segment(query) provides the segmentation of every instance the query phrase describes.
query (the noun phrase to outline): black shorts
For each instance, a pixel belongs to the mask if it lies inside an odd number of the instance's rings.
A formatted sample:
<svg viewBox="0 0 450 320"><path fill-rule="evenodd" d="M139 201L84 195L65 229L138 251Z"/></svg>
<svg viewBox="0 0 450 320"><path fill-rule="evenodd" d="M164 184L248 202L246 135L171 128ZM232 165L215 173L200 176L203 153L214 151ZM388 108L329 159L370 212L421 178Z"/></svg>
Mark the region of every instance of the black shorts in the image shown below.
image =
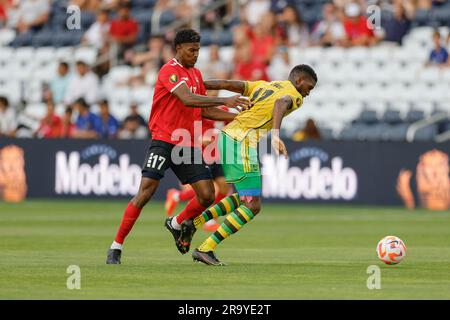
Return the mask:
<svg viewBox="0 0 450 320"><path fill-rule="evenodd" d="M201 150L199 148L187 147L181 147L162 141L156 140L152 140L142 168L142 176L145 177L160 180L164 175L165 171L169 168L172 170L182 184L191 184L201 180L207 180L212 179L211 173L209 169L202 160ZM185 161L181 163L179 159L174 164L174 159L172 159L172 150L176 147L175 154L181 156ZM201 163L194 162L194 160L200 160Z"/></svg>
<svg viewBox="0 0 450 320"><path fill-rule="evenodd" d="M213 162L215 163L209 164L208 165L209 169L214 180L215 179L220 177L224 177L224 172L221 164L217 163Z"/></svg>

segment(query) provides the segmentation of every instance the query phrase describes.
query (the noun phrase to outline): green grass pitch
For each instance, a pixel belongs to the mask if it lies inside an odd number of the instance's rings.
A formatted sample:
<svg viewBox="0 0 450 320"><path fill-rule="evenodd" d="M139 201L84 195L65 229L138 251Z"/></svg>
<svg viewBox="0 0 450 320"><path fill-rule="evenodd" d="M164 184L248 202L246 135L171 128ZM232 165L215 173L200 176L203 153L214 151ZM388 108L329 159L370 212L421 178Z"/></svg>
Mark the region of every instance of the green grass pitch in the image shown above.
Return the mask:
<svg viewBox="0 0 450 320"><path fill-rule="evenodd" d="M193 262L190 255L180 255L175 247L171 236L163 226L164 216L162 202L149 203L126 242L121 265L105 265L105 255L118 227L126 201L42 201L13 204L0 203L0 299L450 299L450 212L434 213L420 210L410 211L399 208L374 208L349 206L264 205L261 214L237 234L224 241L217 251L218 257L229 265L225 267L211 267ZM408 248L406 258L399 265L387 266L377 259L375 251L377 242L385 235L396 235L404 240ZM81 290L70 290L65 286L69 275L65 272L69 265L78 265L81 270ZM366 285L368 276L367 269L371 264L381 267L381 289L369 290ZM195 234L194 245L198 244L208 235L202 231Z"/></svg>

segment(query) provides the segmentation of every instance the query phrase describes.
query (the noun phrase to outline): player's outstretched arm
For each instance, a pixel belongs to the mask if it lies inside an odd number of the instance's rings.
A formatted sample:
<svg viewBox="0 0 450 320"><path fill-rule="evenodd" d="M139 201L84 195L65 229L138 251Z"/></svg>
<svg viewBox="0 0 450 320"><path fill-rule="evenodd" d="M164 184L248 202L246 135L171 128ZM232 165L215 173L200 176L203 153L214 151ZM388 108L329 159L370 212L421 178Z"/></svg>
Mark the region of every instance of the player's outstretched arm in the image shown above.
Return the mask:
<svg viewBox="0 0 450 320"><path fill-rule="evenodd" d="M273 116L272 139L272 146L278 155L283 154L287 159L288 157L287 148L282 140L280 139L279 134L283 117L286 111L292 107L293 102L290 96L284 96L275 101L275 105L273 111Z"/></svg>
<svg viewBox="0 0 450 320"><path fill-rule="evenodd" d="M243 94L245 90L245 81L233 80L232 80L210 79L212 80L210 80L204 81L205 88L208 90L226 90L234 92L241 94Z"/></svg>
<svg viewBox="0 0 450 320"><path fill-rule="evenodd" d="M210 107L212 108L203 108L202 111L202 117L208 119L218 121L225 121L229 122L233 120L237 115L238 114L228 112L221 109L214 107Z"/></svg>
<svg viewBox="0 0 450 320"><path fill-rule="evenodd" d="M227 107L236 109L240 111L243 110L247 110L250 106L250 102L247 97L243 97L239 95L235 95L230 97L211 97L200 95L195 94L191 92L186 84L182 82L172 93L176 95L186 106L191 107L198 107L202 108L209 107L214 107L224 105Z"/></svg>

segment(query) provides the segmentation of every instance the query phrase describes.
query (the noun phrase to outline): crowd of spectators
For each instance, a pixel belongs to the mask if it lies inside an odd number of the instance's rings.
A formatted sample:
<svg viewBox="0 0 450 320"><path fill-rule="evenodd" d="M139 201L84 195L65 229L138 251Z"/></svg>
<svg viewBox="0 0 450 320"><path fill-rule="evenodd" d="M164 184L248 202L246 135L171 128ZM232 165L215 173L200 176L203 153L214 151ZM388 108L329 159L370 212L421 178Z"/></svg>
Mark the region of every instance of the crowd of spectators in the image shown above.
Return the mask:
<svg viewBox="0 0 450 320"><path fill-rule="evenodd" d="M316 46L328 47L333 46L348 48L358 46L370 47L386 41L401 46L404 36L408 33L417 10L426 10L445 1L424 0L335 0L323 4L320 18L312 23L306 19L305 14L295 0L229 0L225 6L206 12L201 19L200 27L213 29L226 24L233 33L233 56L231 64L222 59L219 44L214 43L209 46L209 56L202 69L205 78L228 78L252 80L277 80L286 78L292 65L288 49ZM138 43L138 36L141 26L133 15L130 0L72 0L67 4L78 5L82 10L96 15L95 22L85 30L80 44L96 48L101 56L107 54L118 59L115 63L127 65L139 70L117 84L127 86L154 86L159 68L172 58L174 53L171 43L174 32L160 30L158 22L164 13L170 12L176 21L185 21L187 27L199 7L213 4L213 0L158 0L152 10L152 36L143 43ZM129 114L122 122L109 113L108 103L101 91L102 79L111 66L111 62L99 63L93 69L86 61L78 60L73 71L67 62L61 61L58 66L57 75L49 84L44 96L48 109L38 128L33 134L38 137L110 138L144 138L148 136L145 120L138 114L136 104L131 104ZM41 28L50 18L51 0L0 0L0 30L7 27L18 34ZM443 39L437 31L433 36L434 46L426 65L449 66L448 52L450 37ZM17 120L6 98L0 97L0 135L14 135ZM381 26L371 26L367 16L367 7L376 3L382 10ZM64 116L56 115L55 105L66 105ZM92 105L99 109L98 113L91 112Z"/></svg>

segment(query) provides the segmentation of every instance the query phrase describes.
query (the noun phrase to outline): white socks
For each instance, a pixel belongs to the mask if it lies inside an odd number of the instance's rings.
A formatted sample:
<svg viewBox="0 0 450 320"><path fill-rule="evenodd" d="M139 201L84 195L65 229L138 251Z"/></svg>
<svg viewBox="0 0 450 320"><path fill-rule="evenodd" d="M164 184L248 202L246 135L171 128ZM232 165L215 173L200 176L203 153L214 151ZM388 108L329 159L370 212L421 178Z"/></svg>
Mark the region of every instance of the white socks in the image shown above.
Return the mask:
<svg viewBox="0 0 450 320"><path fill-rule="evenodd" d="M171 224L172 228L176 229L174 230L179 230L181 229L181 225L179 224L178 223L176 217L175 217L171 219Z"/></svg>
<svg viewBox="0 0 450 320"><path fill-rule="evenodd" d="M115 241L113 241L113 243L111 245L110 249L117 249L122 250L123 245Z"/></svg>

